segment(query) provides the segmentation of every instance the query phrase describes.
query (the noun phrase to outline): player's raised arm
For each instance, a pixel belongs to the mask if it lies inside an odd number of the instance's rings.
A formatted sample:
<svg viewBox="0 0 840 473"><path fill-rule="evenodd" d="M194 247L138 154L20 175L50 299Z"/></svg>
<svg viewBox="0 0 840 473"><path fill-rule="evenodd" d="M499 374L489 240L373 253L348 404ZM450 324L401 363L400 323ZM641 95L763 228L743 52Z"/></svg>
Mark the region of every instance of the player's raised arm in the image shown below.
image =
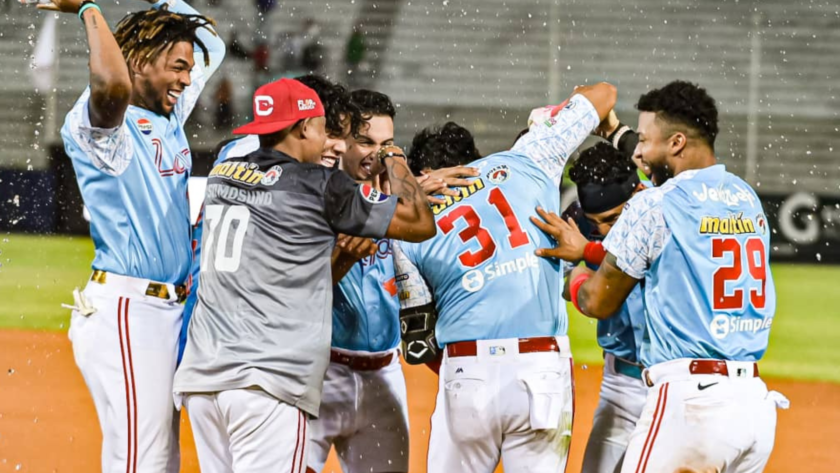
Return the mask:
<svg viewBox="0 0 840 473"><path fill-rule="evenodd" d="M427 201L425 194L408 167L405 156L401 149L395 146L387 146L379 149L379 156L386 169L391 195L398 199L396 209L387 230L386 237L411 242L419 242L433 237L436 233L434 218Z"/></svg>
<svg viewBox="0 0 840 473"><path fill-rule="evenodd" d="M563 169L570 156L609 114L616 102L617 92L614 86L605 82L594 85L577 87L571 97L558 107L546 107L533 111L530 120L534 122L529 131L518 139L511 150L526 156L537 164L558 186L561 181Z"/></svg>
<svg viewBox="0 0 840 473"><path fill-rule="evenodd" d="M98 6L94 2L78 0L54 0L49 4L38 4L39 9L75 14L80 17L85 27L89 50L90 86L89 116L91 126L99 128L114 128L121 124L130 100L132 89L132 84L128 68L117 42Z"/></svg>

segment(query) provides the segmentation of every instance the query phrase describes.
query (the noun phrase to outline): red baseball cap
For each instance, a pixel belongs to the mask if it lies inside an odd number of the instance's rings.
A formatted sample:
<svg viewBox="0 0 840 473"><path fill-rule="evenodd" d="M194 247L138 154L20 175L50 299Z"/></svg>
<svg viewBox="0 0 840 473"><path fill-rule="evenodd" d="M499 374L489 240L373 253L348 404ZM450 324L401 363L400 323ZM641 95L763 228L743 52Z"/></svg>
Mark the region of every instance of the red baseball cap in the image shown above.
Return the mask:
<svg viewBox="0 0 840 473"><path fill-rule="evenodd" d="M294 124L301 119L325 116L323 105L315 91L296 80L284 78L262 86L255 91L253 104L254 120L249 123L234 130L232 134L251 134L262 135L274 133L284 129Z"/></svg>

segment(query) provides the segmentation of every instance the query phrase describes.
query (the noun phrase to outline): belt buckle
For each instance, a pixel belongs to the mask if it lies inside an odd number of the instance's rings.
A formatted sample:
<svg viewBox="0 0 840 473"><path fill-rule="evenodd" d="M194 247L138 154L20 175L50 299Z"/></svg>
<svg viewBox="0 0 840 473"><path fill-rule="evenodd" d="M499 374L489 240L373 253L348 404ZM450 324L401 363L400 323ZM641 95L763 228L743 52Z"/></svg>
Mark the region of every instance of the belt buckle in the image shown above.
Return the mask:
<svg viewBox="0 0 840 473"><path fill-rule="evenodd" d="M98 270L94 270L91 276L90 280L99 284L104 284L106 283L106 279L107 273L104 271Z"/></svg>

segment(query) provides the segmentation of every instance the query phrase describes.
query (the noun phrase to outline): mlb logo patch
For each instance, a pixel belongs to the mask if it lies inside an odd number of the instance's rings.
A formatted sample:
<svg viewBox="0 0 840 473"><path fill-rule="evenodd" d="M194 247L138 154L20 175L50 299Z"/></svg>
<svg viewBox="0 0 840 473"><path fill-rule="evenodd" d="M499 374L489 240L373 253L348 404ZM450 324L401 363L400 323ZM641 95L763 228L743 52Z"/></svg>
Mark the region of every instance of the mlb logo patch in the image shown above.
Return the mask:
<svg viewBox="0 0 840 473"><path fill-rule="evenodd" d="M373 204L378 204L387 201L389 198L389 196L381 192L366 184L364 184L359 187L362 197L367 201Z"/></svg>
<svg viewBox="0 0 840 473"><path fill-rule="evenodd" d="M136 123L139 130L145 135L149 135L152 133L153 127L152 123L148 119L142 118L138 119Z"/></svg>

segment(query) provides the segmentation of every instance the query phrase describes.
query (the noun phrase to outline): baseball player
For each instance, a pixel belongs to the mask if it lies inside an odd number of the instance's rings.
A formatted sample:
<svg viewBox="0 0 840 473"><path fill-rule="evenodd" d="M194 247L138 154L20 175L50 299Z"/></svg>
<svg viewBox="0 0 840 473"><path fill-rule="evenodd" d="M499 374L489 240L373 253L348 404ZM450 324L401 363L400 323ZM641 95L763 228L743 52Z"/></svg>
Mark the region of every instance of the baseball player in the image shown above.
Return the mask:
<svg viewBox="0 0 840 473"><path fill-rule="evenodd" d="M597 272L579 266L571 272L567 289L574 304L587 316L605 320L618 310L641 280L646 328L641 345L640 360L646 368L642 377L651 390L631 438L621 471L627 473L686 471L762 472L773 447L777 406L786 407L788 401L778 393L768 391L756 366L766 349L775 308L775 292L769 265L769 231L760 201L749 185L717 163L713 143L718 132L716 103L704 89L680 80L642 95L637 106L640 111L636 154L651 171L657 186L633 196L603 243L608 253Z"/></svg>
<svg viewBox="0 0 840 473"><path fill-rule="evenodd" d="M326 121L326 138L321 155L321 165L328 167L335 167L347 149L346 138L357 130L363 120L357 106L351 101L350 93L342 86L317 75L307 75L295 79L316 92L324 108ZM189 323L197 301L197 296L202 246L204 209L203 205L193 232L194 259L191 268L191 289L186 301L179 342L179 351L178 360L180 364L186 342ZM249 135L220 143L217 149L214 167L229 158L242 157L260 148L258 135ZM364 256L368 256L376 250L371 246L362 246L367 239L359 239L345 242L345 238L339 238L339 244L344 244L347 251L343 252L340 259L336 256L334 266L340 266L351 260L351 264Z"/></svg>
<svg viewBox="0 0 840 473"><path fill-rule="evenodd" d="M562 262L536 258L532 252L550 240L526 218L536 206L557 210L560 204L559 186L566 160L615 105L615 87L605 83L578 89L556 116L546 116L508 150L471 163L482 172L457 198L446 197L445 203L432 208L439 231L437 237L420 244L400 244L395 252L407 360L425 362L439 345L444 352L436 408L432 418L427 472L455 471L492 472L501 460L508 471L556 472L565 469L573 417L572 360L569 348L565 305L558 299L562 285Z"/></svg>
<svg viewBox="0 0 840 473"><path fill-rule="evenodd" d="M237 134L258 134L261 148L243 157L227 159L210 172L205 202L205 227L197 306L188 330L187 345L175 378L175 393L184 397L193 427L201 470L219 472L305 471L309 436L308 417L318 415L323 379L329 359L331 289L330 258L337 231L359 236L399 238L418 242L435 235L432 215L398 148L387 149L380 156L392 184L391 197L359 184L337 169L319 166L326 137L324 109L316 92L295 80L283 79L258 88L254 96L254 121L233 131Z"/></svg>
<svg viewBox="0 0 840 473"><path fill-rule="evenodd" d="M221 63L226 49L212 27L213 21L201 15L181 0L154 3L151 9L132 13L123 18L112 33L97 4L92 1L56 0L37 8L79 15L86 31L90 56L90 84L67 115L61 133L67 155L71 158L83 199L91 218L91 234L95 247L92 275L83 292L76 291L69 333L76 361L93 398L102 431L102 472L157 472L179 470L178 424L171 396L183 299L192 256L187 185L192 163L184 125L208 79Z"/></svg>
<svg viewBox="0 0 840 473"><path fill-rule="evenodd" d="M586 450L582 469L583 473L613 473L621 470L621 463L632 433L639 418L647 396L647 387L642 378L642 367L639 362L638 351L644 329L644 319L641 288L636 286L618 312L606 319L598 321L597 334L599 344L604 351L604 367L600 398ZM544 217L552 221L552 227L533 217L533 223L550 234L559 242L559 247L546 251L538 250L537 255L557 258L576 263L584 260L588 266L596 268L602 263L605 252L600 241L609 231L619 217L626 202L636 193L645 188L638 175L636 166L629 157L606 143L601 143L582 152L568 174L576 185L580 212L578 217L569 217L568 223L562 219L551 220L551 216L542 212ZM562 228L562 233L553 232L553 227Z"/></svg>
<svg viewBox="0 0 840 473"><path fill-rule="evenodd" d="M330 360L325 376L320 414L311 424L312 440L308 463L308 472L321 472L331 447L335 446L344 473L379 472L408 472L409 433L406 388L397 350L399 343L399 304L397 299L391 239L383 238L375 241L375 254L357 261L350 260L352 265L338 270L334 277L341 280L334 288L332 313L333 327ZM340 168L359 184L381 192L380 177L385 170L377 158L378 149L393 145L395 107L387 95L367 90L358 90L351 93L353 102L358 105L365 120L357 133L348 137L347 152L341 157Z"/></svg>

